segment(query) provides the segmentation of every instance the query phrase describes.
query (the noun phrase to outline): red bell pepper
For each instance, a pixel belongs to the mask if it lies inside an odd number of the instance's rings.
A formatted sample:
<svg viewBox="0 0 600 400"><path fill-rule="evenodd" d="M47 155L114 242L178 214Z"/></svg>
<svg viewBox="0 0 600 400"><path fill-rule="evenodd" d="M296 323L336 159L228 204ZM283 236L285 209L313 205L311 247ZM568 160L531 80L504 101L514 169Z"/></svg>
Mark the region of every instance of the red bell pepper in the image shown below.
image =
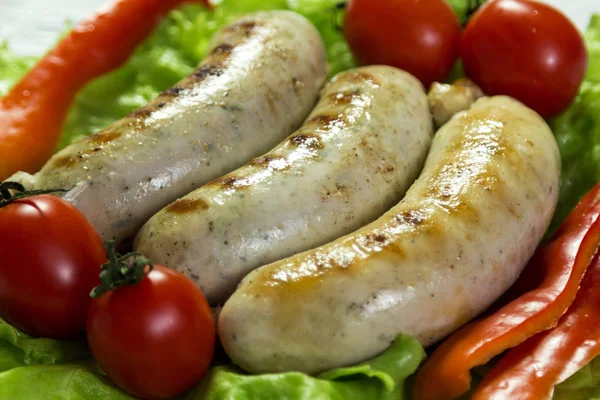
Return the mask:
<svg viewBox="0 0 600 400"><path fill-rule="evenodd" d="M598 254L587 271L575 300L567 312L560 320L557 327L551 330L542 332L509 351L483 381L473 396L473 400L499 400L508 399L531 400L550 400L555 386L568 378L600 354L600 258Z"/></svg>
<svg viewBox="0 0 600 400"><path fill-rule="evenodd" d="M186 0L118 0L106 9L78 25L25 75L0 102L0 181L17 171L36 172L56 150L65 118L77 92L91 80L116 68L125 62L136 46L150 34L162 16ZM204 4L208 4L208 0L201 0Z"/></svg>
<svg viewBox="0 0 600 400"><path fill-rule="evenodd" d="M548 245L540 247L526 268L522 278L517 283L517 287L523 288L530 286L529 281L540 282L537 287L505 305L496 312L480 320L467 325L453 334L435 350L417 376L414 389L414 400L436 400L455 399L469 390L471 381L470 370L476 366L485 364L498 354L522 343L529 338L540 332L554 327L575 299L582 278L600 244L600 183L590 191L561 226Z"/></svg>

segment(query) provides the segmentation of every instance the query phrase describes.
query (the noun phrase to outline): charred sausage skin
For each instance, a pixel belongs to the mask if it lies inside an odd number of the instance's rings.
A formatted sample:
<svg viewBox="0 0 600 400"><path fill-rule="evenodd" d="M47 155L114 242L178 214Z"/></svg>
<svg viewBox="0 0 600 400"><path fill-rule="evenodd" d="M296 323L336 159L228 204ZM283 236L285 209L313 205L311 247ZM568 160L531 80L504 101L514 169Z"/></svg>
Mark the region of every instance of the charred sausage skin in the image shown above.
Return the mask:
<svg viewBox="0 0 600 400"><path fill-rule="evenodd" d="M469 111L457 114L437 132L422 174L401 202L378 220L355 232L326 245L260 268L249 274L224 306L219 319L219 334L225 350L235 363L252 372L300 371L314 373L363 361L385 350L400 332L412 334L427 346L441 339L485 309L513 283L534 251L547 228L557 201L560 173L560 160L556 142L548 126L540 116L517 101L505 96L479 99Z"/></svg>
<svg viewBox="0 0 600 400"><path fill-rule="evenodd" d="M150 103L100 132L59 152L33 177L22 174L13 177L36 189L51 188L72 189L64 196L86 215L104 240L114 239L119 243L132 238L146 221L164 206L204 184L242 165L252 158L270 149L300 126L318 99L318 93L327 76L326 52L319 33L309 21L297 14L285 11L273 11L246 16L219 31L215 36L208 56L191 75L163 93Z"/></svg>
<svg viewBox="0 0 600 400"><path fill-rule="evenodd" d="M334 77L324 90L321 100L304 125L272 151L251 161L243 167L202 187L168 206L152 218L141 230L136 240L136 249L157 262L182 272L196 282L213 305L225 301L245 275L260 266L323 244L347 234L376 219L400 200L422 169L433 135L433 129L425 92L416 78L394 67L372 66L344 72Z"/></svg>

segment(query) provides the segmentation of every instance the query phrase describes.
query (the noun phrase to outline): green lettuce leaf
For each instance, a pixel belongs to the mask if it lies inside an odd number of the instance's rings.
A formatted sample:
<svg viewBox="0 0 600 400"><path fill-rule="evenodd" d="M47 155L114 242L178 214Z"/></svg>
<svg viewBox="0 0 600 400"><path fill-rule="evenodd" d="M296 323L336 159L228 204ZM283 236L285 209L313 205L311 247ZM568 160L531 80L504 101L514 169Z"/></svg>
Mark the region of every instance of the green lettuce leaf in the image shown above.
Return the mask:
<svg viewBox="0 0 600 400"><path fill-rule="evenodd" d="M108 381L93 359L85 341L62 341L43 338L33 338L0 319L0 399L38 400L42 399L55 400L85 400L89 399L128 400L132 398L121 391Z"/></svg>
<svg viewBox="0 0 600 400"><path fill-rule="evenodd" d="M600 358L596 358L585 367L572 376L564 382L557 386L553 398L556 400L600 400Z"/></svg>
<svg viewBox="0 0 600 400"><path fill-rule="evenodd" d="M336 369L322 374L315 378L301 373L290 373L255 375L247 374L235 367L229 366L215 367L196 390L189 393L185 400L266 400L275 399L302 400L362 400L366 399L397 400L406 399L404 381L412 375L425 357L425 352L417 340L408 335L400 335L387 351L366 363L352 367Z"/></svg>
<svg viewBox="0 0 600 400"><path fill-rule="evenodd" d="M61 341L44 338L34 338L18 330L0 318L0 372L5 370L16 360L18 365L43 364L51 364L66 363L74 361L87 359L91 357L89 349L84 341Z"/></svg>
<svg viewBox="0 0 600 400"><path fill-rule="evenodd" d="M212 369L198 387L181 396L181 400L224 400L228 399L253 400L280 398L291 400L393 399L400 400L405 398L405 380L414 373L425 357L425 352L417 340L408 335L399 335L391 347L381 355L367 362L356 366L332 370L315 377L296 372L276 374L250 375L233 366L219 366ZM85 342L67 342L48 339L33 339L0 319L0 399L37 400L41 399L56 400L128 400L133 398L117 388L109 381L92 358Z"/></svg>
<svg viewBox="0 0 600 400"><path fill-rule="evenodd" d="M550 231L554 231L579 201L600 179L600 15L593 15L585 37L589 55L589 65L585 80L575 101L566 112L551 121L551 127L556 137L559 147L563 164L562 179L559 202Z"/></svg>
<svg viewBox="0 0 600 400"><path fill-rule="evenodd" d="M126 394L112 385L107 378L97 372L91 367L83 364L75 365L39 365L24 367L17 367L4 372L0 373L0 399L35 400L133 400L134 398Z"/></svg>
<svg viewBox="0 0 600 400"><path fill-rule="evenodd" d="M6 42L0 42L0 94L7 92L17 81L22 76L31 68L35 62L35 58L31 57L20 57L15 55L10 51Z"/></svg>

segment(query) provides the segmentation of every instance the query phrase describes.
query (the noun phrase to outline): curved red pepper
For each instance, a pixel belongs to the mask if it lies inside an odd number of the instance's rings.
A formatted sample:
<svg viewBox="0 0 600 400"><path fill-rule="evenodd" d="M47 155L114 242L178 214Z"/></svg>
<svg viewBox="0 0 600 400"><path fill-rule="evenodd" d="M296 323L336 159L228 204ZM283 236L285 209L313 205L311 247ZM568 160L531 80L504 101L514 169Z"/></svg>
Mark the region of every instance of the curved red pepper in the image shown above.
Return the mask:
<svg viewBox="0 0 600 400"><path fill-rule="evenodd" d="M600 353L600 257L597 255L585 275L575 301L554 329L540 333L508 352L486 378L482 382L473 396L472 400L501 400L505 399L536 400L551 399L555 385L565 380L586 365Z"/></svg>
<svg viewBox="0 0 600 400"><path fill-rule="evenodd" d="M89 81L118 67L125 62L136 46L149 35L162 16L186 0L118 0L107 9L78 25L25 75L0 102L0 181L17 171L36 172L55 151L66 115L78 91ZM201 0L204 4L208 4L208 0Z"/></svg>
<svg viewBox="0 0 600 400"><path fill-rule="evenodd" d="M470 370L476 366L485 364L495 356L523 342L537 333L554 327L560 318L564 314L575 298L582 278L600 244L600 183L588 193L559 229L549 245L539 248L515 287L524 288L530 286L530 281L540 282L537 288L528 292L504 306L495 313L480 320L467 325L450 336L427 360L416 379L414 390L414 400L434 400L455 399L469 390L471 381Z"/></svg>

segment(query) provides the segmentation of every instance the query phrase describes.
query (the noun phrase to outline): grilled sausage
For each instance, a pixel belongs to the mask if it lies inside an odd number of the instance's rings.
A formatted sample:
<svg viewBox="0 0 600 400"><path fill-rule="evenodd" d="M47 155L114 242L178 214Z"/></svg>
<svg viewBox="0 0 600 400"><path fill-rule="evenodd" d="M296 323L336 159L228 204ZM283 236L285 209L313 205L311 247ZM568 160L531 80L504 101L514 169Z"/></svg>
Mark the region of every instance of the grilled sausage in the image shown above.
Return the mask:
<svg viewBox="0 0 600 400"><path fill-rule="evenodd" d="M391 67L375 66L344 72L336 76L324 91L322 99L303 127L272 151L253 160L243 167L203 187L171 204L156 215L143 227L137 238L136 249L157 263L165 265L184 273L197 283L213 305L225 300L245 275L257 267L323 244L353 231L377 218L399 201L422 168L433 134L427 99L421 84L412 75Z"/></svg>
<svg viewBox="0 0 600 400"><path fill-rule="evenodd" d="M436 342L484 310L513 283L534 251L548 226L557 201L560 171L560 160L556 142L548 126L540 116L517 101L505 96L479 99L469 111L457 114L436 135L422 174L399 204L375 222L327 245L257 269L243 280L239 288L225 304L219 319L220 337L226 351L236 364L252 372L301 371L313 373L362 361L384 351L400 331L413 335L425 346Z"/></svg>
<svg viewBox="0 0 600 400"><path fill-rule="evenodd" d="M162 93L157 99L100 132L59 152L33 178L22 174L14 177L37 189L50 188L73 189L64 196L84 213L105 240L114 239L119 243L133 236L152 215L171 202L215 178L231 171L270 149L300 126L317 101L319 92L327 76L326 52L318 31L303 16L287 11L274 11L247 16L224 28L214 38L210 54L189 77Z"/></svg>

